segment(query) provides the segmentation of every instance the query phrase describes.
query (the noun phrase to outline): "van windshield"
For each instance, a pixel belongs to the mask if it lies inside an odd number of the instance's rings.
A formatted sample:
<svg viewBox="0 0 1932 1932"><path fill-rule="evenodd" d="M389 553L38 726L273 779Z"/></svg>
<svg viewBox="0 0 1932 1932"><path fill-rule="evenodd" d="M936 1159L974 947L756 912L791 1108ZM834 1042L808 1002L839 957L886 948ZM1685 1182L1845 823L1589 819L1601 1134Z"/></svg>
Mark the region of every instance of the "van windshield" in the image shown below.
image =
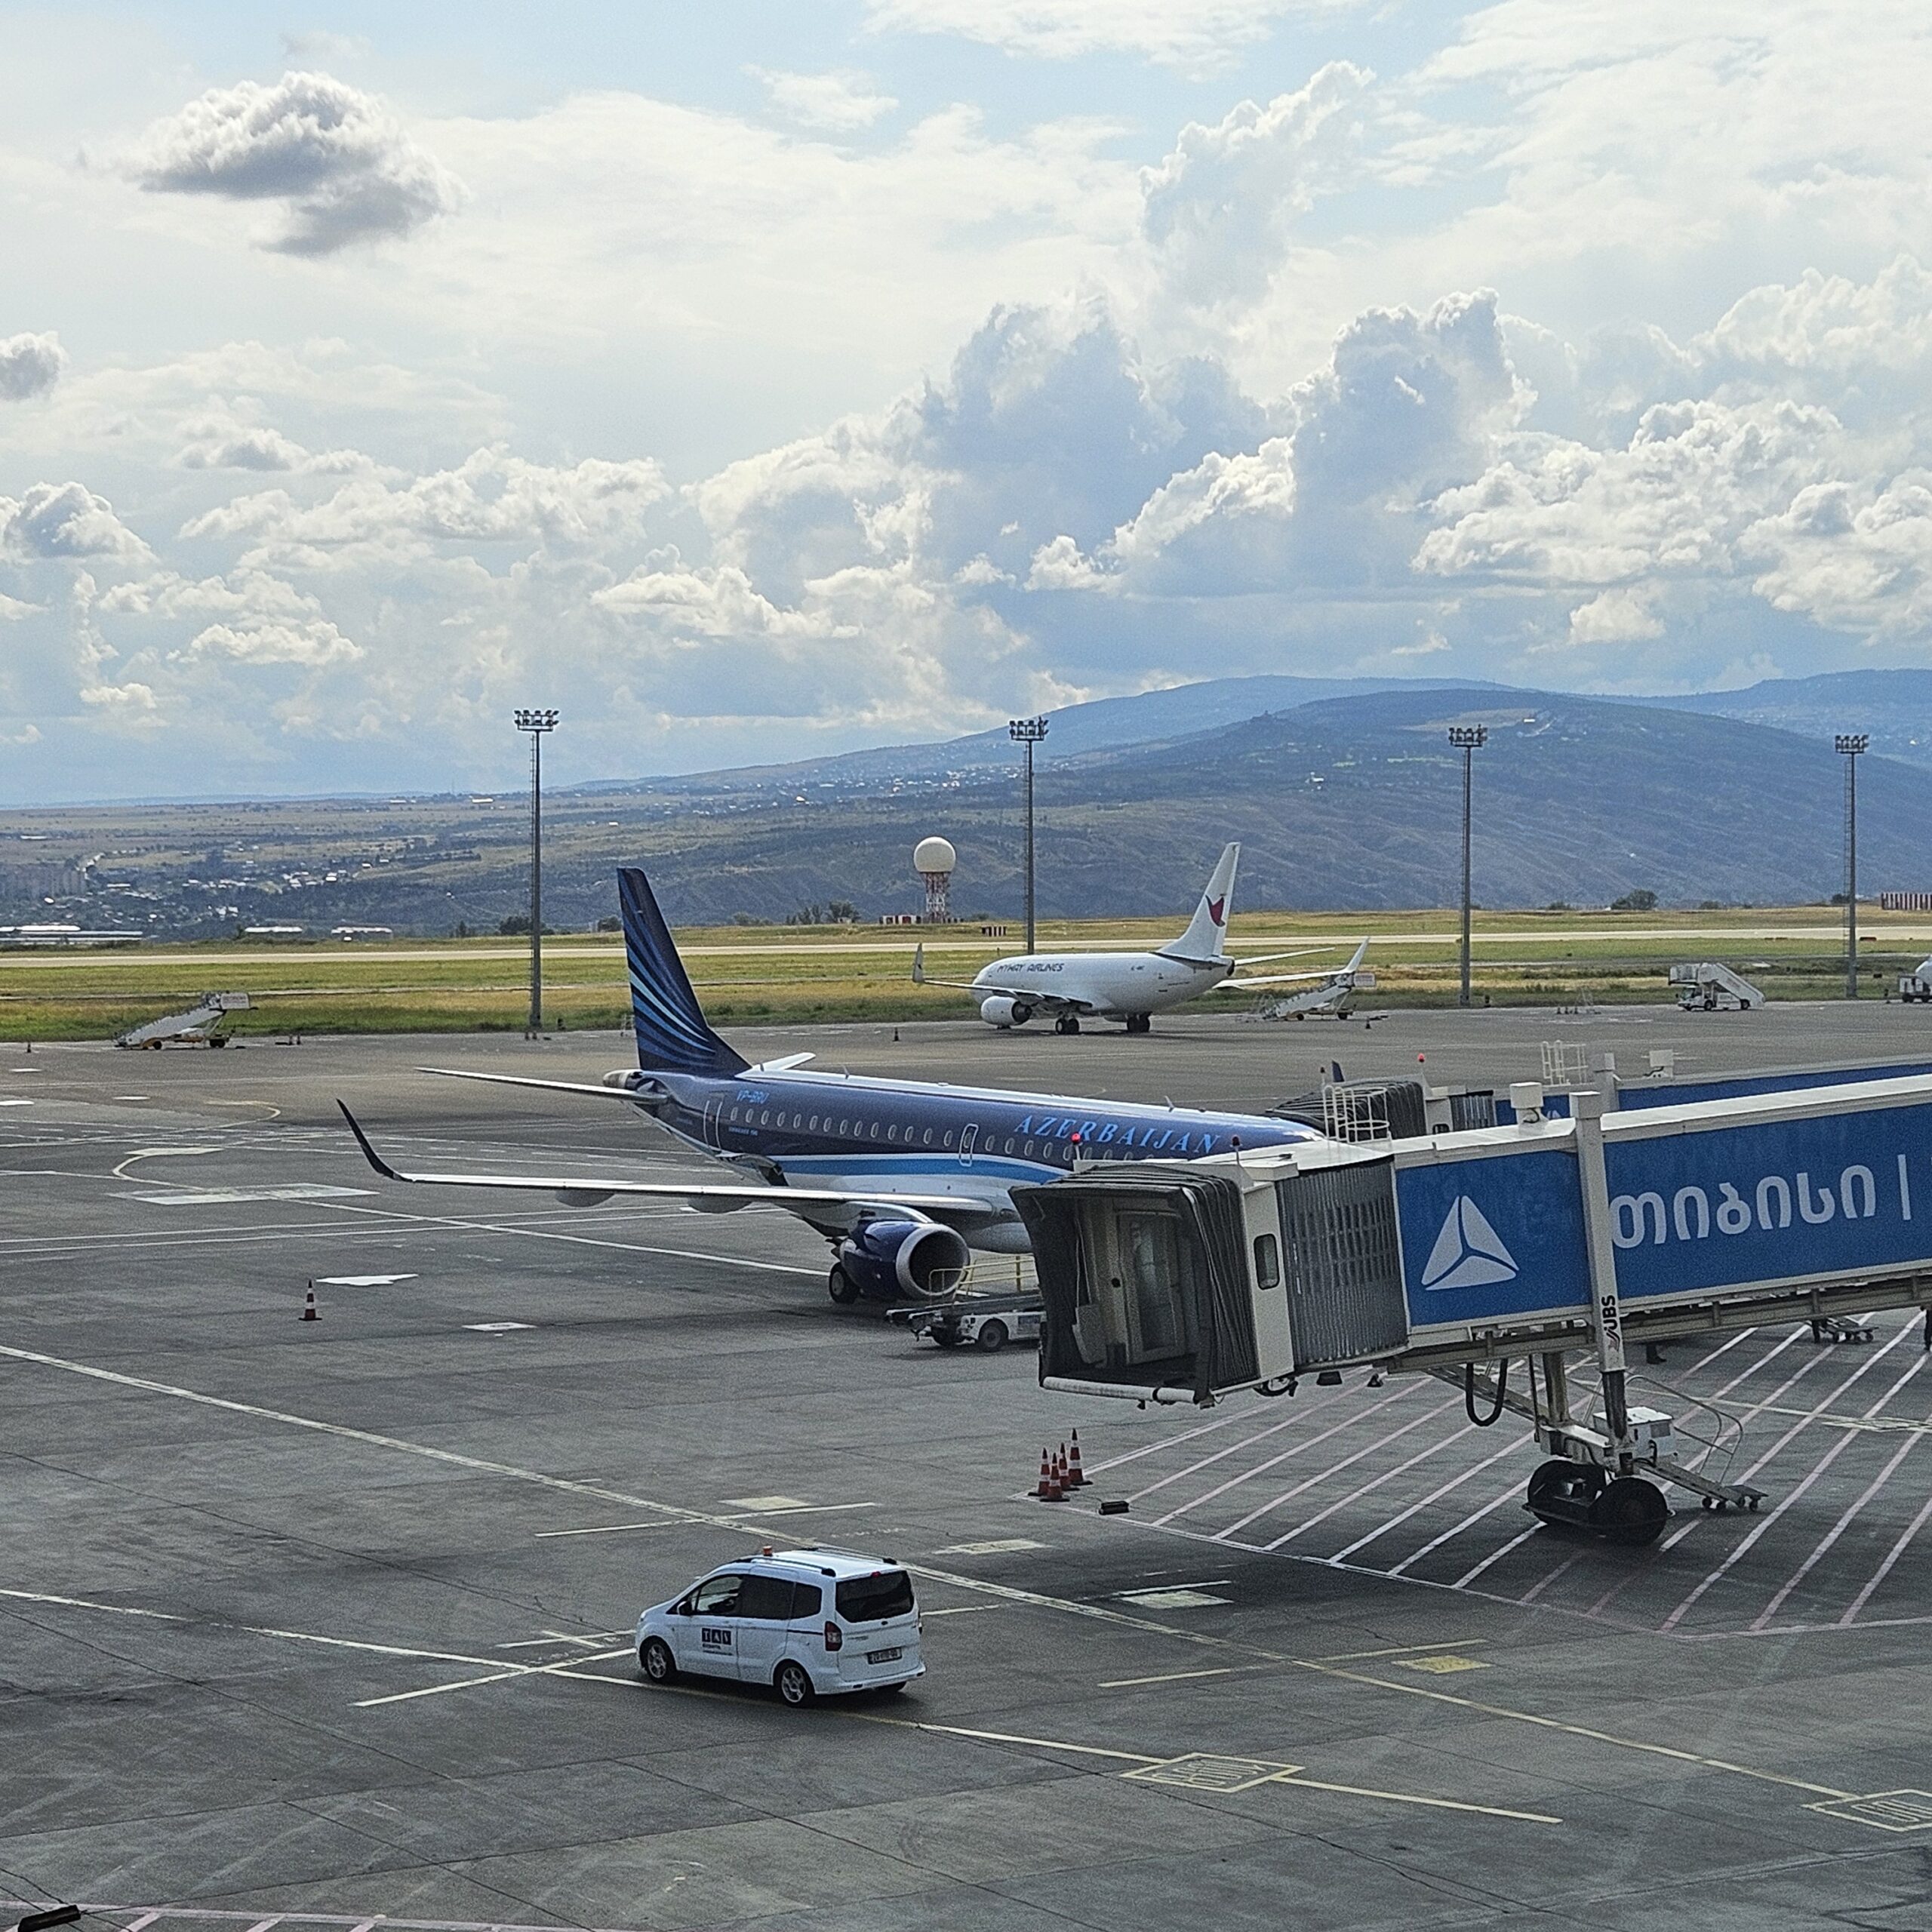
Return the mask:
<svg viewBox="0 0 1932 1932"><path fill-rule="evenodd" d="M835 1592L836 1607L840 1617L848 1622L859 1623L897 1617L911 1614L915 1605L910 1576L901 1569L838 1581Z"/></svg>

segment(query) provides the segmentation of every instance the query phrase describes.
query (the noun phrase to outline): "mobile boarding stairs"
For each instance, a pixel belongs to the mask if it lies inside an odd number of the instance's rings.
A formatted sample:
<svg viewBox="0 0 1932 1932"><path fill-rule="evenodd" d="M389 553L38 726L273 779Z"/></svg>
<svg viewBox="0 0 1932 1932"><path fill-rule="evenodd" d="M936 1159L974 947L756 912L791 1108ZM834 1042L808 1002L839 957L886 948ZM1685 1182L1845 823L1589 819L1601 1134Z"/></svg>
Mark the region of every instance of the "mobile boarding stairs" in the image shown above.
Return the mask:
<svg viewBox="0 0 1932 1932"><path fill-rule="evenodd" d="M1627 1346L1762 1325L1814 1322L1829 1333L1879 1309L1932 1307L1932 1075L1921 1074L1607 1112L1598 1093L1572 1093L1569 1119L1521 1109L1516 1124L1362 1146L1327 1140L1186 1162L1096 1163L1014 1196L1030 1233L1044 1306L1039 1372L1043 1387L1077 1394L1207 1406L1239 1391L1291 1396L1303 1377L1427 1373L1463 1386L1471 1420L1487 1426L1507 1410L1527 1420L1547 1458L1529 1480L1525 1507L1543 1522L1582 1526L1625 1544L1652 1541L1669 1515L1660 1483L1697 1494L1706 1507L1756 1508L1763 1492L1726 1480L1725 1420L1713 1435L1629 1399Z"/></svg>
<svg viewBox="0 0 1932 1932"><path fill-rule="evenodd" d="M228 1036L220 1030L233 1012L250 1010L251 1001L247 993L213 992L204 994L192 1008L143 1024L118 1037L114 1044L119 1048L158 1049L169 1044L225 1046Z"/></svg>

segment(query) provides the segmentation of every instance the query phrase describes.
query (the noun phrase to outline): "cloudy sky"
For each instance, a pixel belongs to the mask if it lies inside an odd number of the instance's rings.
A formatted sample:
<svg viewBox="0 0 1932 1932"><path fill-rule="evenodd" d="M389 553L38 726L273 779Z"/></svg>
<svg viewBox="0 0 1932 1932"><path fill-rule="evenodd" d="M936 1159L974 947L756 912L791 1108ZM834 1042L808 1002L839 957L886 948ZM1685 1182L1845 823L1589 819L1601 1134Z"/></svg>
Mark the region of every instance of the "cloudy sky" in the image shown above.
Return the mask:
<svg viewBox="0 0 1932 1932"><path fill-rule="evenodd" d="M792 0L276 9L219 2L116 8L0 7L0 798L30 801L496 785L520 770L513 706L561 708L551 768L565 779L690 769L946 734L1082 697L1250 671L1482 677L1593 691L1690 690L1838 668L1932 663L1932 11L1897 0Z"/></svg>

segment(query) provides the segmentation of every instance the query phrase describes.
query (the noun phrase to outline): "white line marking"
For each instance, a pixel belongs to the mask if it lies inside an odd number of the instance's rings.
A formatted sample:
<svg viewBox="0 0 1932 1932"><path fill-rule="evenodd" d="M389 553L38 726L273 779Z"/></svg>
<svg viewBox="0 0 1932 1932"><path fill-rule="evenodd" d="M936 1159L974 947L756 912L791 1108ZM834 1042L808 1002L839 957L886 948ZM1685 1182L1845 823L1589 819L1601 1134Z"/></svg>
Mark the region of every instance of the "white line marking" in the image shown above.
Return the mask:
<svg viewBox="0 0 1932 1932"><path fill-rule="evenodd" d="M1417 1416L1398 1429L1374 1438L1362 1448L1336 1463L1327 1464L1313 1475L1269 1500L1217 1533L1220 1539L1226 1540L1302 1493L1367 1458L1380 1448L1445 1413L1453 1403L1446 1401ZM1318 1435L1301 1447L1311 1447L1324 1438ZM1181 1512L1177 1510L1158 1521L1165 1522ZM1295 1451L1289 1451L1273 1460L1277 1463ZM1263 1465L1252 1473L1257 1475L1272 1463Z"/></svg>
<svg viewBox="0 0 1932 1932"><path fill-rule="evenodd" d="M1764 1533L1803 1497L1841 1454L1857 1438L1847 1432L1774 1508L1764 1515L1724 1558L1673 1609L1658 1628L1663 1634L1672 1632L1692 1607L1755 1546ZM1890 1341L1873 1352L1851 1380L1857 1380L1912 1334L1911 1326L1903 1326ZM1903 1375L1872 1405L1874 1412L1915 1376L1929 1358L1922 1352ZM1796 1423L1747 1474L1753 1473L1792 1438L1804 1425Z"/></svg>
<svg viewBox="0 0 1932 1932"><path fill-rule="evenodd" d="M1854 1624L1858 1614L1886 1579L1932 1512L1932 1497L1929 1498L1894 1543L1881 1565L1834 1627L1850 1627Z"/></svg>
<svg viewBox="0 0 1932 1932"><path fill-rule="evenodd" d="M1920 1438L1910 1435L1852 1504L1849 1505L1749 1628L1754 1632L1763 1631L1792 1592L1820 1559L1829 1552L1869 1501L1883 1488Z"/></svg>
<svg viewBox="0 0 1932 1932"><path fill-rule="evenodd" d="M1519 1453L1522 1444L1513 1438L1502 1449L1470 1467L1334 1555L1329 1561L1340 1564L1386 1534L1463 1484L1503 1458Z"/></svg>
<svg viewBox="0 0 1932 1932"><path fill-rule="evenodd" d="M1392 1577L1402 1576L1417 1562L1481 1521L1521 1494L1521 1484L1512 1480L1509 1486L1485 1505L1444 1531L1387 1572Z"/></svg>
<svg viewBox="0 0 1932 1932"><path fill-rule="evenodd" d="M356 1701L355 1709L372 1709L530 1676L580 1674L582 1665L630 1656L629 1646L623 1648L571 1658L559 1663L500 1667L488 1674Z"/></svg>
<svg viewBox="0 0 1932 1932"><path fill-rule="evenodd" d="M1265 1546L1270 1552L1298 1537L1343 1509L1355 1503L1390 1480L1447 1448L1449 1445L1474 1432L1475 1425L1467 1423L1439 1441L1428 1444L1408 1458L1355 1489ZM1383 1441L1394 1440L1393 1435Z"/></svg>
<svg viewBox="0 0 1932 1932"><path fill-rule="evenodd" d="M1161 1523L1213 1501L1230 1490L1256 1479L1272 1469L1340 1433L1400 1398L1404 1390L1383 1398L1365 1410L1349 1415L1314 1435L1294 1443L1291 1447L1188 1502L1179 1505L1156 1521ZM1255 1518L1252 1515L1235 1521L1224 1534L1232 1534ZM1265 1513L1267 1505L1254 1514ZM1272 1435L1277 1429L1272 1429L1264 1433Z"/></svg>

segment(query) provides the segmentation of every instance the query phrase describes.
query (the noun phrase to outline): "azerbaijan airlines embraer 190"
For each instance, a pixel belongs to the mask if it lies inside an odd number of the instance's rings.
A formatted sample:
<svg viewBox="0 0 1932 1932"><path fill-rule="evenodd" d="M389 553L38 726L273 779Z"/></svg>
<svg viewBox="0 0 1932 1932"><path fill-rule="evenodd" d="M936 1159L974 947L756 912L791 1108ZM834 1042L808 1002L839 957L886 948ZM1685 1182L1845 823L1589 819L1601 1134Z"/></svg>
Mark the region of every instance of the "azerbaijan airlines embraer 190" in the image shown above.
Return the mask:
<svg viewBox="0 0 1932 1932"><path fill-rule="evenodd" d="M648 1114L685 1146L722 1161L734 1174L728 1182L632 1183L602 1174L575 1177L400 1171L383 1160L346 1106L341 1109L371 1165L389 1180L551 1192L568 1205L596 1205L618 1195L669 1198L714 1214L764 1203L791 1211L827 1239L834 1251L828 1287L834 1300L947 1294L961 1280L973 1251L1024 1254L1029 1238L1010 1194L1015 1184L1048 1183L1085 1162L1186 1158L1321 1138L1311 1127L1267 1117L851 1075L806 1069L807 1054L751 1066L707 1023L643 872L626 869L618 876L639 1065L607 1074L601 1085L439 1068L426 1072L618 1100Z"/></svg>
<svg viewBox="0 0 1932 1932"><path fill-rule="evenodd" d="M924 970L923 946L915 950L914 983L950 986L975 996L984 1021L1001 1030L1023 1026L1037 1016L1051 1017L1058 1034L1078 1034L1083 1019L1119 1020L1129 1033L1149 1032L1152 1017L1210 992L1270 987L1304 982L1321 983L1295 1001L1298 1010L1318 1011L1338 1006L1354 989L1367 941L1343 969L1268 976L1235 976L1237 968L1301 955L1308 950L1234 958L1225 948L1240 848L1234 841L1225 846L1188 928L1170 943L1150 952L1097 951L1013 955L983 967L971 983L934 979Z"/></svg>

